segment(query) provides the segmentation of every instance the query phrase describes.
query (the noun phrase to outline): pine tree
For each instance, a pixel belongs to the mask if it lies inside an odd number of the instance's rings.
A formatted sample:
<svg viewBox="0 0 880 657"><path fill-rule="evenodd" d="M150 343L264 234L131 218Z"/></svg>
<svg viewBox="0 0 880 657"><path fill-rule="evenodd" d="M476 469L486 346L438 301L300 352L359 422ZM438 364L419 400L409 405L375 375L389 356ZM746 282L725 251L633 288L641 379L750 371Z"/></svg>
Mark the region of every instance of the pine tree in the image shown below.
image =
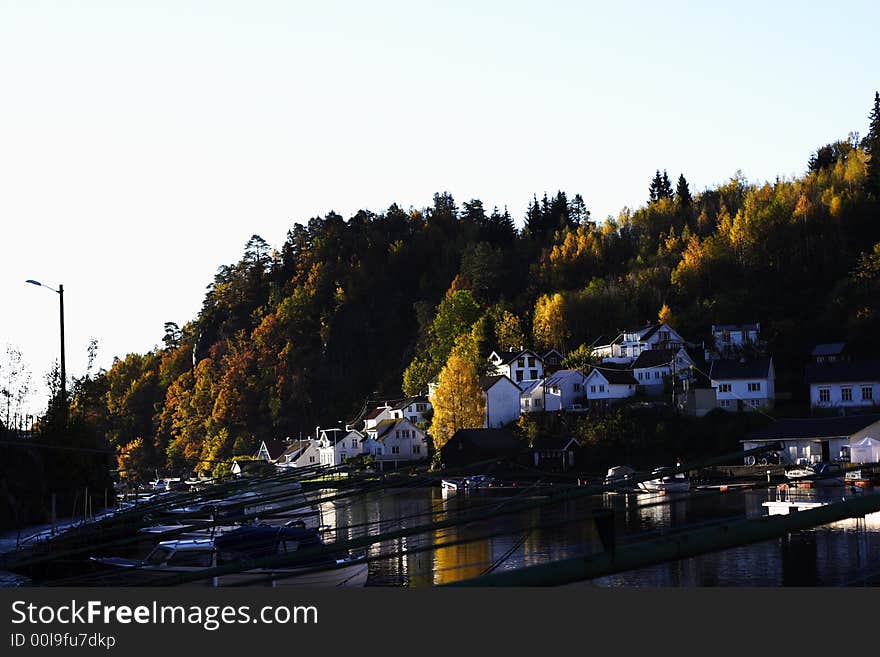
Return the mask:
<svg viewBox="0 0 880 657"><path fill-rule="evenodd" d="M866 191L868 195L880 200L880 92L875 92L874 106L869 116L869 132L864 141L866 151L869 155L869 159L867 164Z"/></svg>
<svg viewBox="0 0 880 657"><path fill-rule="evenodd" d="M649 188L649 202L655 202L659 200L662 187L662 178L659 169L657 169L655 175L652 180L651 184Z"/></svg>
<svg viewBox="0 0 880 657"><path fill-rule="evenodd" d="M659 194L660 198L671 199L673 194L671 184L666 171L664 169L661 181L661 185Z"/></svg>

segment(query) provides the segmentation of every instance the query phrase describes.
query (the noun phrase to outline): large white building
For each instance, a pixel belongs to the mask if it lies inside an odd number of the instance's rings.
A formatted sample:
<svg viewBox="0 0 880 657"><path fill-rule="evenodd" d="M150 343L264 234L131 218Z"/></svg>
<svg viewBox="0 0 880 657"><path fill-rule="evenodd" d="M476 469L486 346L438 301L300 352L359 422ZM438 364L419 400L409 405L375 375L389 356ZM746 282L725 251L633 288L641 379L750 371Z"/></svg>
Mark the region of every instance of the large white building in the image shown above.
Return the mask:
<svg viewBox="0 0 880 657"><path fill-rule="evenodd" d="M396 418L383 421L367 430L360 442L363 452L372 455L381 468L384 463L396 463L402 461L415 461L427 458L428 454L428 445L425 433L412 422L405 418Z"/></svg>
<svg viewBox="0 0 880 657"><path fill-rule="evenodd" d="M717 403L718 407L730 411L754 410L773 407L775 398L775 372L771 356L763 356L755 358L719 359L711 362L709 374L712 387L716 389Z"/></svg>
<svg viewBox="0 0 880 657"><path fill-rule="evenodd" d="M677 350L686 346L686 341L673 329L663 322L646 326L641 328L624 331L617 336L611 343L593 348L592 352L594 356L601 358L604 362L631 363L644 351L654 349L668 349Z"/></svg>
<svg viewBox="0 0 880 657"><path fill-rule="evenodd" d="M812 408L835 408L841 410L870 408L880 405L880 361L838 361L833 362L813 363L808 364L805 369L805 378L810 388L810 400Z"/></svg>
<svg viewBox="0 0 880 657"><path fill-rule="evenodd" d="M500 374L491 376L480 377L480 384L485 404L485 416L483 428L498 428L518 420L520 416L520 400L521 390L507 375Z"/></svg>
<svg viewBox="0 0 880 657"><path fill-rule="evenodd" d="M517 383L528 380L537 380L544 377L544 365L542 357L533 350L525 350L504 352L500 351L494 351L490 354L489 359L495 367L495 374L504 375Z"/></svg>
<svg viewBox="0 0 880 657"><path fill-rule="evenodd" d="M317 450L318 449L320 465L325 466L337 466L342 464L346 459L354 457L360 454L362 449L361 442L363 434L353 429L345 430L337 428L318 430Z"/></svg>

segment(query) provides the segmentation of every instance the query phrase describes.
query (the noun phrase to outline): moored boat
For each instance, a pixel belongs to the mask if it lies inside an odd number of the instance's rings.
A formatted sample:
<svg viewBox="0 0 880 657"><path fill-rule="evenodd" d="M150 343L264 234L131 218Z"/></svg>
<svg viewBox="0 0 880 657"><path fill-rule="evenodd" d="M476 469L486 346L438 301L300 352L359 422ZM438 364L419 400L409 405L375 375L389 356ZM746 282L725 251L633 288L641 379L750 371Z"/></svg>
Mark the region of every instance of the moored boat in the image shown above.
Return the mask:
<svg viewBox="0 0 880 657"><path fill-rule="evenodd" d="M669 473L672 468L666 467L660 467L653 470L651 475L657 475L653 478L639 483L639 488L644 491L651 492L681 492L690 490L690 480L685 472Z"/></svg>

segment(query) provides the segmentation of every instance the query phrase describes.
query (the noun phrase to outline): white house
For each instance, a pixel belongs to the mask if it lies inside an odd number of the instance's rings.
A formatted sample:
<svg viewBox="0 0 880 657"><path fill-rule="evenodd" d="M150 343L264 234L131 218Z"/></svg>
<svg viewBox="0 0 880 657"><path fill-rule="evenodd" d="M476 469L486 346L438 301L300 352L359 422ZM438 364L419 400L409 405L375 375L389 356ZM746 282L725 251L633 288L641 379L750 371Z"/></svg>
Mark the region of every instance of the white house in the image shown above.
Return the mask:
<svg viewBox="0 0 880 657"><path fill-rule="evenodd" d="M637 382L633 375L631 370L625 369L601 368L595 368L587 375L584 385L587 400L593 405L602 405L627 398L636 394Z"/></svg>
<svg viewBox="0 0 880 657"><path fill-rule="evenodd" d="M317 440L309 439L292 442L285 451L275 462L277 467L284 468L293 468L312 467L320 465L320 457Z"/></svg>
<svg viewBox="0 0 880 657"><path fill-rule="evenodd" d="M480 384L485 404L485 416L483 428L497 428L518 420L520 416L520 399L521 389L508 376L501 374L496 375L480 377Z"/></svg>
<svg viewBox="0 0 880 657"><path fill-rule="evenodd" d="M363 429L366 430L376 426L379 423L385 420L393 419L392 409L390 404L386 403L382 405L375 407L364 416L363 423Z"/></svg>
<svg viewBox="0 0 880 657"><path fill-rule="evenodd" d="M494 351L490 354L489 359L495 367L495 374L504 375L517 383L526 380L537 380L544 377L544 364L540 355L531 350L508 351Z"/></svg>
<svg viewBox="0 0 880 657"><path fill-rule="evenodd" d="M432 408L431 404L426 396L415 396L406 398L392 403L390 407L391 419L398 419L407 418L413 425L422 426L427 422L426 415Z"/></svg>
<svg viewBox="0 0 880 657"><path fill-rule="evenodd" d="M335 466L340 465L347 459L361 454L361 441L364 435L355 429L346 430L336 428L318 431L318 447L320 466Z"/></svg>
<svg viewBox="0 0 880 657"><path fill-rule="evenodd" d="M757 358L722 359L711 361L709 374L712 387L716 389L717 403L718 407L730 411L755 410L761 408L773 408L775 396L775 372L771 356L762 356Z"/></svg>
<svg viewBox="0 0 880 657"><path fill-rule="evenodd" d="M428 445L425 433L409 420L405 418L396 418L383 421L366 431L360 442L364 453L372 455L381 468L383 463L420 460L428 457Z"/></svg>
<svg viewBox="0 0 880 657"><path fill-rule="evenodd" d="M586 397L585 385L587 377L580 370L568 369L562 369L547 377L544 384L545 397L544 402L545 410L549 411L570 410L577 404L583 404Z"/></svg>
<svg viewBox="0 0 880 657"><path fill-rule="evenodd" d="M657 396L662 395L666 381L670 381L674 373L676 380L680 382L693 379L694 375L693 369L695 365L692 359L683 347L677 350L665 349L653 349L642 351L632 364L633 374L638 383L649 395Z"/></svg>
<svg viewBox="0 0 880 657"><path fill-rule="evenodd" d="M782 449L777 452L784 463L793 464L803 460L810 462L827 462L839 459L848 461L852 447L867 437L880 437L880 415L851 415L845 416L810 418L791 418L781 419L768 426L751 433L742 442L745 451L759 446L779 445ZM760 462L762 457L746 458L746 464Z"/></svg>
<svg viewBox="0 0 880 657"><path fill-rule="evenodd" d="M807 364L805 371L805 378L810 387L810 399L812 408L836 408L842 410L853 408L870 408L880 405L880 361L834 361L836 362L813 363Z"/></svg>
<svg viewBox="0 0 880 657"><path fill-rule="evenodd" d="M686 346L686 341L673 329L663 322L646 326L641 328L624 331L617 336L611 343L593 348L592 354L606 362L625 363L631 363L644 351L652 349L670 349L677 350Z"/></svg>
<svg viewBox="0 0 880 657"><path fill-rule="evenodd" d="M286 451L289 446L288 442L281 440L273 439L271 440L262 440L257 450L253 455L253 459L268 461L274 463Z"/></svg>
<svg viewBox="0 0 880 657"><path fill-rule="evenodd" d="M711 351L710 356L720 358L731 357L749 346L755 346L759 345L760 323L748 323L746 324L732 324L712 325L711 329L714 343L714 350Z"/></svg>
<svg viewBox="0 0 880 657"><path fill-rule="evenodd" d="M815 363L831 363L845 360L849 360L846 350L846 343L841 342L839 343L824 343L815 345L811 352L811 361Z"/></svg>
<svg viewBox="0 0 880 657"><path fill-rule="evenodd" d="M545 410L545 392L544 379L522 381L517 384L520 389L520 413L541 412Z"/></svg>

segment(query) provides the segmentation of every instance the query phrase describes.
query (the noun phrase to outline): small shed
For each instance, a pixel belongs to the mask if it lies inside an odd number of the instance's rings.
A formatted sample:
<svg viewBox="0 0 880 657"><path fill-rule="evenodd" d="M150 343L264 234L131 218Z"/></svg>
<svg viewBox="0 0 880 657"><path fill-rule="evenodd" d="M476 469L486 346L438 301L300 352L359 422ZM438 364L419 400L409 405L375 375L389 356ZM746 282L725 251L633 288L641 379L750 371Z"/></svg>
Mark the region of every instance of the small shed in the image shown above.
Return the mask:
<svg viewBox="0 0 880 657"><path fill-rule="evenodd" d="M553 471L564 471L574 468L576 464L576 456L580 449L579 445L574 438L559 438L540 436L534 440L532 445L533 463L536 468Z"/></svg>
<svg viewBox="0 0 880 657"><path fill-rule="evenodd" d="M462 429L457 431L441 449L441 459L445 467L458 467L493 459L516 460L525 450L527 446L524 442L518 439L509 431L505 429Z"/></svg>

